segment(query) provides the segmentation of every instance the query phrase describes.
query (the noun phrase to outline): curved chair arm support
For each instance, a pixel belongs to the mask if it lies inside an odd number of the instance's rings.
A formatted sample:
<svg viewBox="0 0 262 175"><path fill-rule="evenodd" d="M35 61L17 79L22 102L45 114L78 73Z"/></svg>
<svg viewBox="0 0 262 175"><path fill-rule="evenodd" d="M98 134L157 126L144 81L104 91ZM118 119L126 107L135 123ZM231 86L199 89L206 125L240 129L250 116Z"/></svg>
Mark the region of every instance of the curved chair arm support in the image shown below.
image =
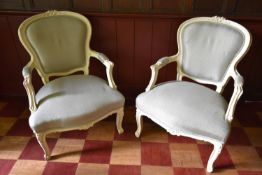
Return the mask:
<svg viewBox="0 0 262 175"><path fill-rule="evenodd" d="M113 76L113 71L114 63L109 60L107 56L102 53L97 52L95 51L91 51L91 56L98 59L106 68L106 72L109 85L111 88L116 89L117 87L114 81Z"/></svg>
<svg viewBox="0 0 262 175"><path fill-rule="evenodd" d="M239 74L237 70L234 70L232 75L231 75L234 80L234 89L233 94L230 100L227 111L225 117L226 120L230 122L233 120L233 116L235 109L237 103L243 92L243 87L242 89L244 81L243 77Z"/></svg>
<svg viewBox="0 0 262 175"><path fill-rule="evenodd" d="M158 77L158 71L163 67L170 63L175 62L173 61L177 61L177 55L172 55L174 56L164 57L158 60L155 64L150 66L151 70L151 78L149 83L146 89L146 92L152 89L155 85L156 81Z"/></svg>
<svg viewBox="0 0 262 175"><path fill-rule="evenodd" d="M22 72L24 79L23 84L26 90L28 96L29 106L30 111L33 112L37 110L37 106L35 96L35 92L34 88L32 84L32 73L33 67L31 62L30 62L23 68Z"/></svg>

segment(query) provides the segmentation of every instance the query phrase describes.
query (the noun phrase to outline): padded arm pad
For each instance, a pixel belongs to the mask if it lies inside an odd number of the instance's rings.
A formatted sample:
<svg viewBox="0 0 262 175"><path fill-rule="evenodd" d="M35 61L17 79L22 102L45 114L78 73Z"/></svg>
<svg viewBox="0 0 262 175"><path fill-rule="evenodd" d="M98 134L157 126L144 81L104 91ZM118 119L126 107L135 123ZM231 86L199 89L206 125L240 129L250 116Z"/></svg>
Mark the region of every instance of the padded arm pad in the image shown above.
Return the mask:
<svg viewBox="0 0 262 175"><path fill-rule="evenodd" d="M29 104L29 108L31 112L33 112L37 110L37 106L35 98L35 93L34 88L32 84L32 73L33 67L31 62L30 62L23 68L22 72L24 79L23 84L26 90L28 96Z"/></svg>
<svg viewBox="0 0 262 175"><path fill-rule="evenodd" d="M168 64L173 62L176 61L177 61L177 54L172 56L166 57L164 57L158 60L155 64L150 66L151 70L151 78L149 83L146 89L146 91L148 91L152 89L155 85L158 75L158 73L159 69L160 69Z"/></svg>
<svg viewBox="0 0 262 175"><path fill-rule="evenodd" d="M97 58L106 68L106 72L109 85L111 88L116 89L117 87L114 81L113 76L113 69L114 65L113 62L110 61L107 56L102 53L97 52L95 51L91 51L91 56Z"/></svg>

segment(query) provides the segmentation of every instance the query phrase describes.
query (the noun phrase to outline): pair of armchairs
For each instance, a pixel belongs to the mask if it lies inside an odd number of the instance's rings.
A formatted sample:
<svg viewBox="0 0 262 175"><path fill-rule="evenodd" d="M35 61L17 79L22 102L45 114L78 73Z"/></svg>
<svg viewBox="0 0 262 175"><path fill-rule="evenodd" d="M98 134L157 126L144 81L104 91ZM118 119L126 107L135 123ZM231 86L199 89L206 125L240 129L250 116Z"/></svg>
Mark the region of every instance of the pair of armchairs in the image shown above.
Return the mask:
<svg viewBox="0 0 262 175"><path fill-rule="evenodd" d="M164 128L173 135L180 135L213 143L214 147L208 162L207 171L212 172L214 162L218 156L230 132L230 125L237 102L242 93L243 77L236 71L236 65L246 53L251 43L250 33L242 26L234 22L218 17L200 17L188 20L179 26L177 37L178 43L178 54L162 58L155 64L151 66L152 76L146 91L138 96L136 100L136 119L138 127L135 134L138 138L142 130L142 116L146 116ZM122 125L124 104L124 97L116 88L112 74L114 64L103 54L90 49L89 45L92 31L90 23L84 16L73 12L59 11L49 11L31 17L24 21L19 28L19 38L23 45L30 55L31 61L23 68L24 84L28 97L31 114L29 124L44 152L44 156L47 161L50 157L50 152L46 140L46 135L53 132L59 132L78 129L87 129L96 123L112 114L117 113L116 126L119 133L123 133ZM156 85L158 72L162 67L173 62L177 62L177 80ZM90 56L98 59L106 68L108 83L100 78L88 74ZM227 103L221 94L230 77L234 79L234 90L231 100ZM32 69L36 69L42 80L44 85L36 94L32 85ZM182 81L182 77L187 77L199 83L210 84L217 86L216 91L196 83L186 81ZM69 75L81 70L85 75ZM49 82L49 77L62 76Z"/></svg>

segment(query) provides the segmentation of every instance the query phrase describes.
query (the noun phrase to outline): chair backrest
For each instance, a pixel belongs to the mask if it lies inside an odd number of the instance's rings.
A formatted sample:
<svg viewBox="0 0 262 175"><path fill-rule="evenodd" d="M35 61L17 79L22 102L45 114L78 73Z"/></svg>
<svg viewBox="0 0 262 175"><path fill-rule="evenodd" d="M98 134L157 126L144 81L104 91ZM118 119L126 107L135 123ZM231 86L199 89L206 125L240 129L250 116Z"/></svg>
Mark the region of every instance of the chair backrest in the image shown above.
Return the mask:
<svg viewBox="0 0 262 175"><path fill-rule="evenodd" d="M186 76L198 82L216 85L221 87L225 85L230 75L228 72L232 69L234 69L237 64L247 51L250 45L251 39L249 32L244 27L239 24L221 17L198 17L186 21L180 25L177 36L179 53L178 66L178 71L181 76Z"/></svg>
<svg viewBox="0 0 262 175"><path fill-rule="evenodd" d="M50 76L57 76L66 75L72 73L76 71L83 71L88 74L89 59L90 57L90 50L89 46L92 29L90 23L87 18L77 13L65 11L49 11L31 17L24 21L20 26L18 31L20 40L24 46L31 56L31 60L41 77L48 81Z"/></svg>

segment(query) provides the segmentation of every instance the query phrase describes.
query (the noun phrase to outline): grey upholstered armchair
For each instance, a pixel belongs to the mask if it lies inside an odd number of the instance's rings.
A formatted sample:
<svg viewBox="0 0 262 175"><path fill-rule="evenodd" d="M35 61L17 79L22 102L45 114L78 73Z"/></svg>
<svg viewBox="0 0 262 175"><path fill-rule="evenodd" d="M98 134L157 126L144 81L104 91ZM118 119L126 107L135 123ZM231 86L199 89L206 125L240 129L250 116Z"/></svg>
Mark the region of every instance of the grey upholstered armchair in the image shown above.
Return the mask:
<svg viewBox="0 0 262 175"><path fill-rule="evenodd" d="M112 75L113 64L104 54L91 50L89 46L92 29L88 19L81 15L76 13L63 11L50 11L30 17L19 26L19 38L23 45L30 55L31 59L29 63L23 68L24 84L28 97L31 114L29 120L29 124L44 152L45 159L50 159L50 152L46 140L46 134L53 132L58 132L79 129L87 129L96 123L112 114L117 113L117 129L119 133L123 132L122 126L124 99L121 93L117 91ZM107 67L106 68L108 83L102 79L88 74L90 56L96 58ZM42 79L44 85L36 94L32 85L31 75L32 69L36 69ZM64 76L54 80L48 81L51 76ZM69 75L77 71L81 71L85 74L77 75Z"/></svg>
<svg viewBox="0 0 262 175"><path fill-rule="evenodd" d="M178 30L177 36L178 46L178 52L176 55L162 58L155 64L151 66L152 76L149 84L145 92L139 95L136 100L136 105L137 109L136 118L138 127L135 134L139 138L142 128L142 116L146 116L164 128L173 135L184 136L209 142L215 145L208 162L207 169L208 173L213 171L213 164L220 153L223 146L227 139L230 132L230 124L233 118L234 111L238 100L242 93L243 78L238 72L236 68L237 64L243 57L247 51L251 42L251 38L249 32L242 26L232 21L227 20L221 17L200 17L188 20L181 24ZM155 85L159 69L172 62L177 62L177 81L166 82L159 85ZM234 80L234 92L228 104L221 94L231 76ZM192 79L199 83L210 84L216 86L216 92L202 85L195 83L186 81L182 81L182 77L187 77Z"/></svg>

